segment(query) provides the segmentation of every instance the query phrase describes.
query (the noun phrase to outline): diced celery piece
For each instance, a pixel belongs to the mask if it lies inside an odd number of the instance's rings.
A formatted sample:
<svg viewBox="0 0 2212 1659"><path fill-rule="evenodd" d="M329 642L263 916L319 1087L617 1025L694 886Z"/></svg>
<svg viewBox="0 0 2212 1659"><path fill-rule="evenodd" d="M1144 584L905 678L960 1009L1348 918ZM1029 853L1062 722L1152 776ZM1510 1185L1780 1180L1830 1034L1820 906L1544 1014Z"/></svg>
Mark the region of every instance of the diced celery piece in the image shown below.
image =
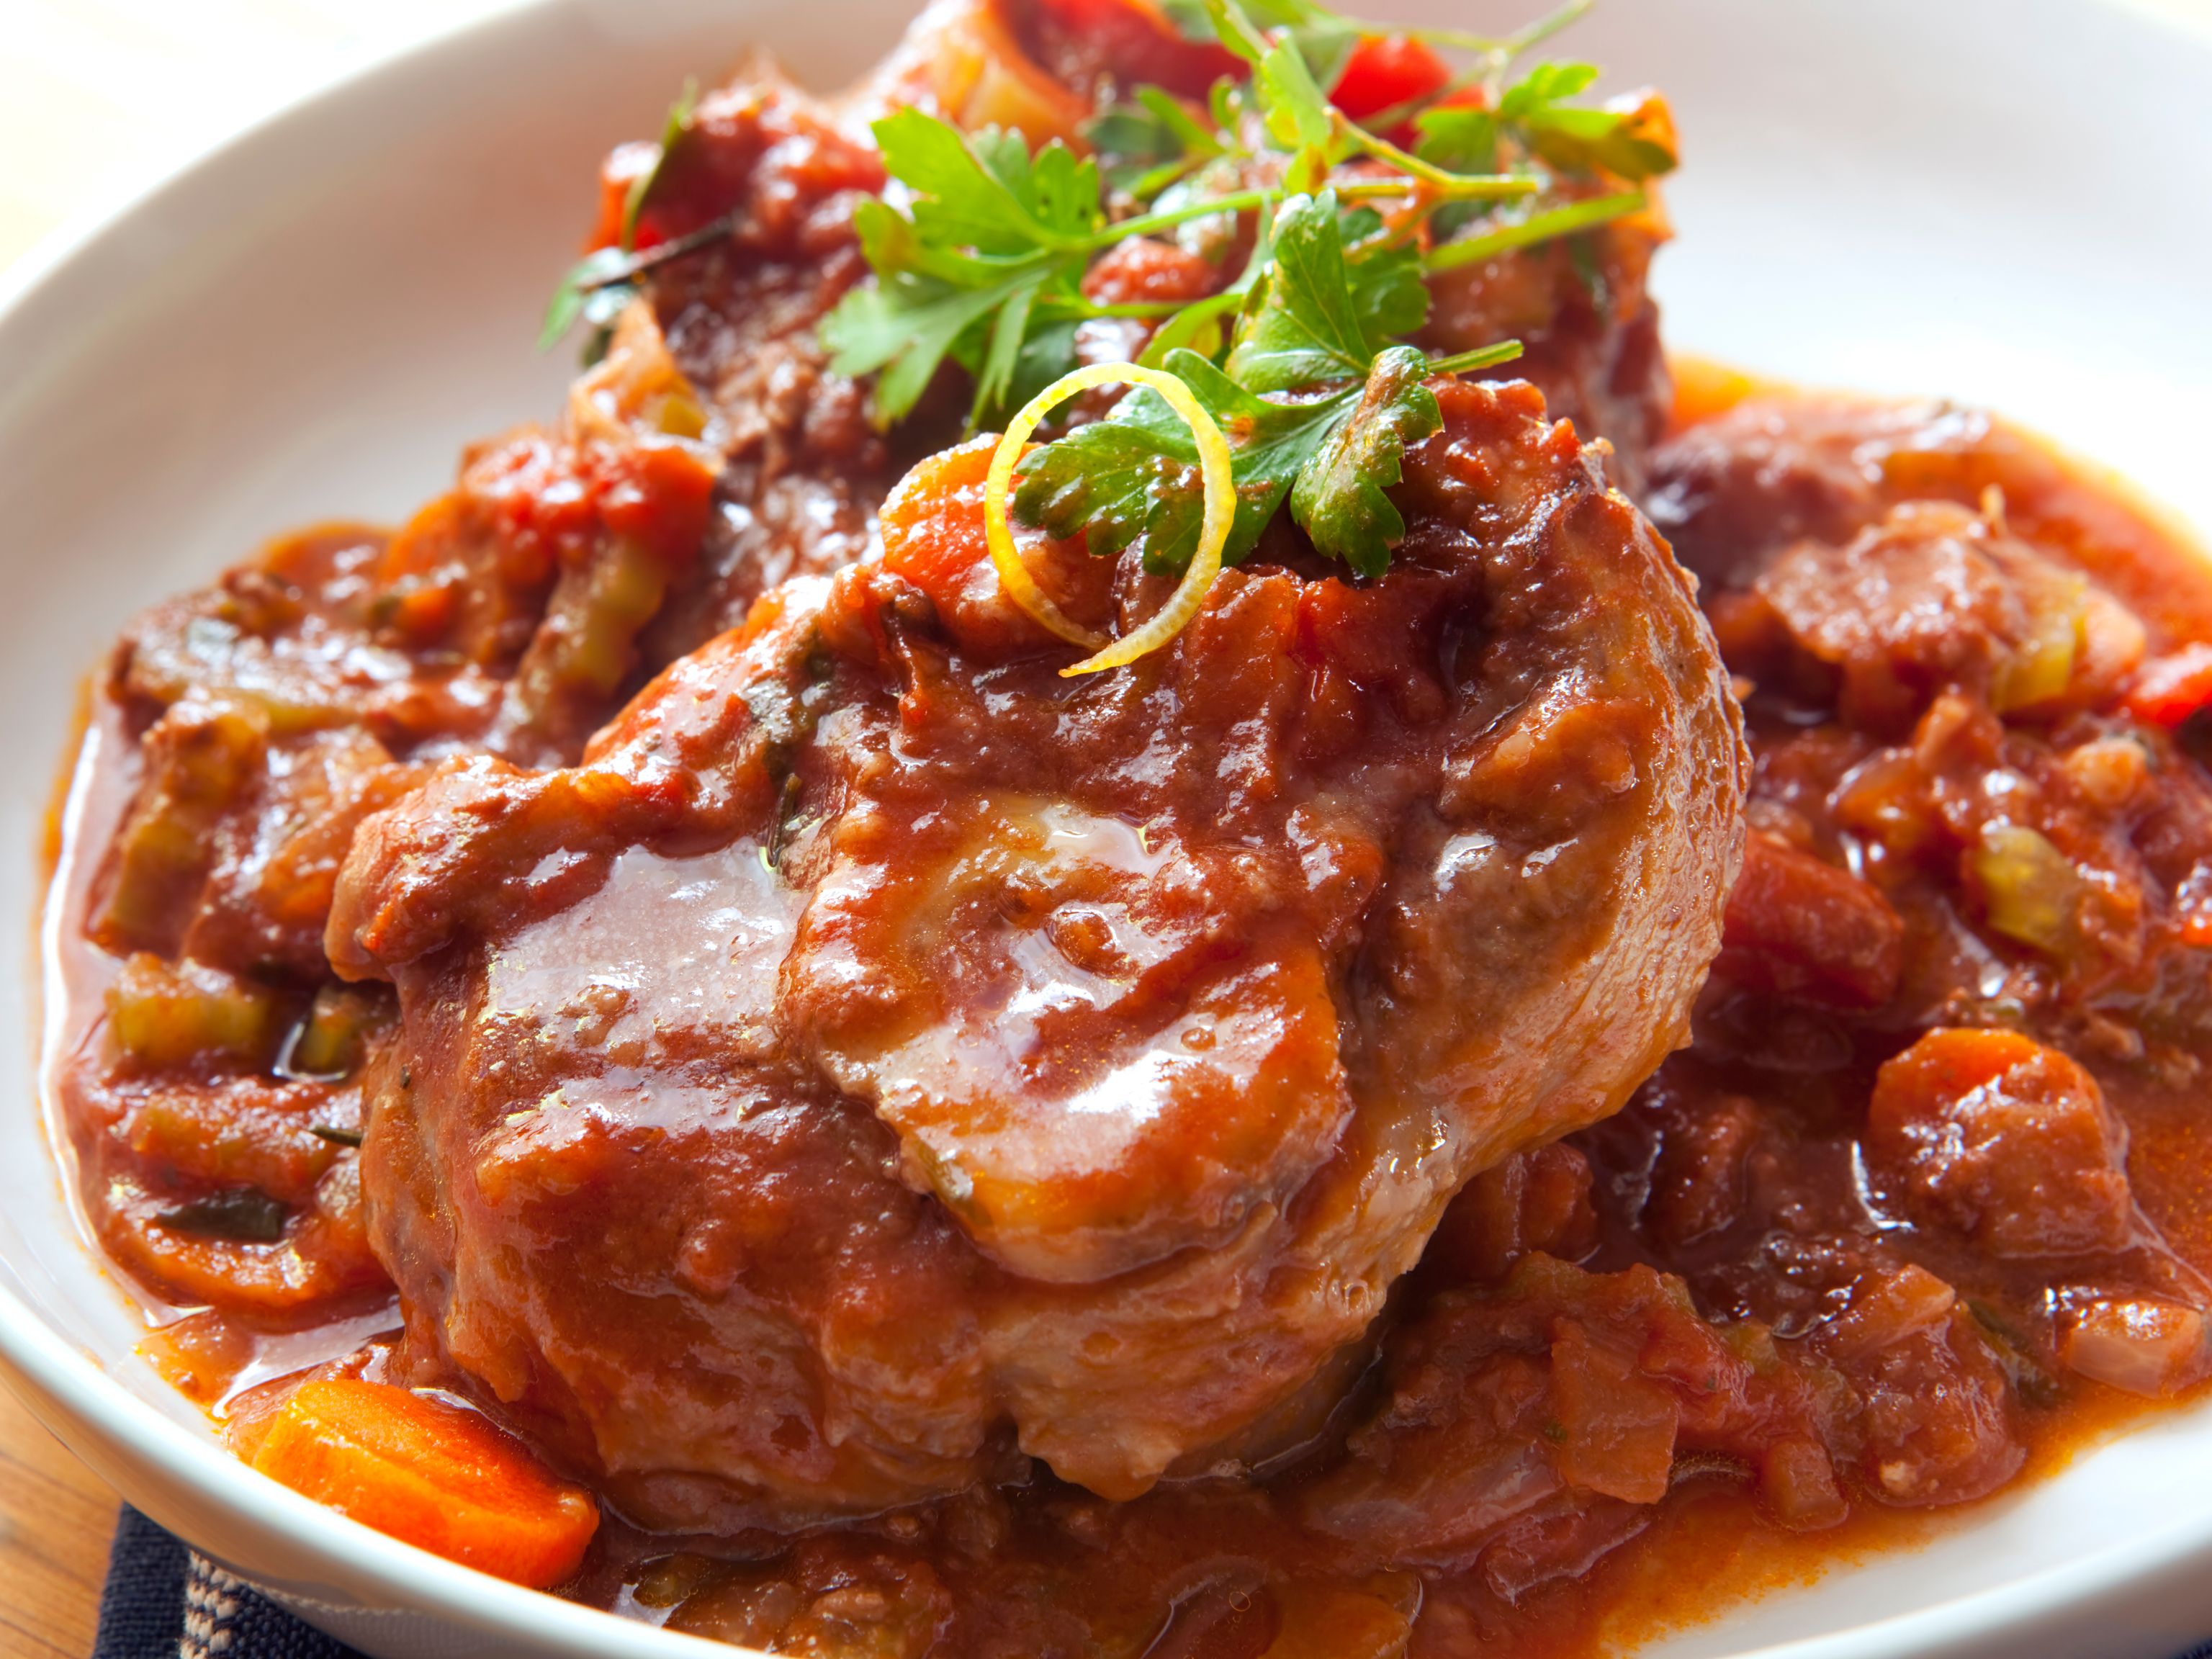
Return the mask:
<svg viewBox="0 0 2212 1659"><path fill-rule="evenodd" d="M171 948L212 855L211 834L224 811L260 765L269 727L266 714L248 703L192 702L175 705L148 736L149 775L111 852L104 896L88 930L97 941L113 948Z"/></svg>
<svg viewBox="0 0 2212 1659"><path fill-rule="evenodd" d="M649 550L635 541L620 538L604 549L585 574L564 575L546 622L519 673L513 696L532 723L556 726L562 712L580 703L593 707L616 690L632 666L635 638L660 607L669 581L667 570Z"/></svg>
<svg viewBox="0 0 2212 1659"><path fill-rule="evenodd" d="M2077 938L2076 915L2082 883L2072 863L2042 834L2023 825L2001 823L1984 826L1979 846L1968 855L1971 870L1984 896L1989 926L1999 933L2053 955L2062 954Z"/></svg>
<svg viewBox="0 0 2212 1659"><path fill-rule="evenodd" d="M204 1058L222 1058L256 1066L266 1060L276 1038L277 1000L272 993L204 964L187 960L173 964L149 953L138 953L128 961L107 997L112 1030L120 1049L131 1058L151 1067L177 1066Z"/></svg>
<svg viewBox="0 0 2212 1659"><path fill-rule="evenodd" d="M699 439L706 428L706 415L700 404L685 390L669 393L662 402L656 423L660 431L670 435L693 440Z"/></svg>
<svg viewBox="0 0 2212 1659"><path fill-rule="evenodd" d="M368 994L328 983L318 991L307 1019L295 1029L278 1068L280 1073L304 1079L335 1080L349 1075L359 1064L368 1030L380 1017L377 1004Z"/></svg>
<svg viewBox="0 0 2212 1659"><path fill-rule="evenodd" d="M2054 702L2063 696L2073 678L2085 622L2081 585L2076 581L2065 590L2046 594L2033 617L2029 640L1999 662L1990 681L1990 708L2000 714Z"/></svg>
<svg viewBox="0 0 2212 1659"><path fill-rule="evenodd" d="M635 636L656 613L666 592L667 573L661 562L641 544L626 539L617 541L593 567L581 627L571 636L558 670L562 678L581 683L599 696L611 694L629 671Z"/></svg>

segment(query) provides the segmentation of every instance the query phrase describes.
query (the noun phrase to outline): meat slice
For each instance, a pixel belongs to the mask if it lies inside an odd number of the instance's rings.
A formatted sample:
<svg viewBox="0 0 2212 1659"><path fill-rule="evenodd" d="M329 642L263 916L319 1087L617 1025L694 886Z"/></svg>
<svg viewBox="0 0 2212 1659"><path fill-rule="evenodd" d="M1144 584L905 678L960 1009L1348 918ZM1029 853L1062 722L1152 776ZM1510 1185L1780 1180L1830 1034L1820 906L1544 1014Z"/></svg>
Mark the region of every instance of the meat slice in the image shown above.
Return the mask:
<svg viewBox="0 0 2212 1659"><path fill-rule="evenodd" d="M1176 825L1134 825L1070 790L986 791L965 802L930 768L919 793L874 791L840 819L786 969L787 1016L821 1069L895 1129L913 1175L954 1212L981 1249L1013 1271L1042 1281L1091 1282L1235 1235L1260 1206L1286 1203L1328 1156L1350 1113L1323 939L1364 890L1346 886L1321 914L1291 847L1226 845Z"/></svg>
<svg viewBox="0 0 2212 1659"><path fill-rule="evenodd" d="M880 160L865 135L849 136L834 111L788 82L771 64L754 59L729 82L701 100L687 134L671 149L636 222L635 240L645 250L685 237L707 237L700 251L655 266L646 288L677 362L711 406L726 463L701 555L646 635L647 659L658 666L738 622L764 588L790 576L830 571L858 557L868 548L873 509L899 471L883 436L868 423L865 387L830 372L817 327L867 270L853 224L855 205L885 183ZM623 150L610 161L609 197L628 192Z"/></svg>
<svg viewBox="0 0 2212 1659"><path fill-rule="evenodd" d="M1755 831L1747 839L1743 871L1731 895L1726 918L1723 969L1736 983L1844 1007L1878 1007L1896 993L1904 968L1905 927L1901 917L1871 883L1770 834Z"/></svg>
<svg viewBox="0 0 2212 1659"><path fill-rule="evenodd" d="M1781 551L1753 585L1801 651L1838 672L1838 714L1862 730L1893 731L1911 724L1938 690L1954 686L1972 690L1997 712L2097 706L2108 702L2141 660L2145 634L2140 622L2100 589L2007 533L2001 522L1942 503L1911 503L1894 507L1881 521L1841 546L1806 540Z"/></svg>
<svg viewBox="0 0 2212 1659"><path fill-rule="evenodd" d="M998 594L981 531L982 446L925 463L884 507L884 559L772 591L745 627L672 665L566 771L458 762L361 831L325 942L342 973L398 983L402 1027L376 1074L363 1167L377 1243L406 1301L413 1362L499 1402L642 1520L673 1528L849 1512L955 1488L1025 1452L1109 1498L1211 1462L1361 1337L1461 1187L1484 1166L1607 1115L1681 1037L1740 855L1746 758L1712 643L1664 546L1531 386L1440 383L1444 428L1408 455L1398 498L1410 530L1387 577L1352 586L1301 554L1228 572L1176 641L1125 671L1063 680L1068 653ZM1030 558L1063 608L1095 626L1125 629L1158 603L1166 580L1031 537Z"/></svg>
<svg viewBox="0 0 2212 1659"><path fill-rule="evenodd" d="M1612 471L1623 487L1641 498L1651 451L1665 434L1674 391L1661 339L1659 310L1647 287L1651 261L1669 234L1660 214L1638 213L1582 236L1512 251L1428 278L1435 307L1419 343L1442 355L1516 338L1524 343L1524 355L1500 374L1527 379L1542 388L1553 415L1571 419L1585 440L1604 440L1613 450Z"/></svg>
<svg viewBox="0 0 2212 1659"><path fill-rule="evenodd" d="M2212 577L2171 558L2171 526L2097 473L2055 453L2048 444L1984 411L1945 403L1892 403L1829 394L1780 393L1756 396L1668 437L1652 452L1642 501L1684 564L1715 592L1749 586L1784 549L1806 539L1843 546L1905 504L1945 502L1978 512L1992 505L2009 534L2041 556L2086 577L2148 628L2154 650L2203 636L2212 625Z"/></svg>

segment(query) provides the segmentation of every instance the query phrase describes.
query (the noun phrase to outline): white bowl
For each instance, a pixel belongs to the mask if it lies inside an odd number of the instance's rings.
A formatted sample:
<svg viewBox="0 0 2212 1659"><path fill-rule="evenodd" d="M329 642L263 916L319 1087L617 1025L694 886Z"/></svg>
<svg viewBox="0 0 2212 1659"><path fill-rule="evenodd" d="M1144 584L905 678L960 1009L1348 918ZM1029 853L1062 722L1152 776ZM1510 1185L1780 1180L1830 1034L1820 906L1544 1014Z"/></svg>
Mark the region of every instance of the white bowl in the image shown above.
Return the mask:
<svg viewBox="0 0 2212 1659"><path fill-rule="evenodd" d="M532 353L537 313L592 210L593 165L611 142L653 131L673 88L762 40L815 84L835 85L890 44L907 0L545 0L394 60L259 126L100 226L20 266L0 299L0 571L11 621L0 674L0 935L20 942L0 1020L0 1072L18 1082L0 1117L0 1376L131 1503L372 1655L668 1655L706 1646L491 1581L362 1528L255 1475L216 1449L206 1422L134 1356L139 1316L79 1240L34 1106L36 843L81 679L135 606L208 578L273 532L322 517L396 517L444 485L464 441L553 410L569 359ZM2202 404L2212 364L2202 300L2212 257L2212 37L2078 0L1615 0L1571 44L1676 100L1688 163L1670 198L1681 235L1660 276L1673 343L1786 377L1986 401L2123 470L2212 527ZM2169 1659L2212 1627L2212 1407L2173 1413L1936 1539L1741 1607L1665 1645L1674 1655ZM1376 9L1479 25L1510 22L1504 0L1375 0Z"/></svg>

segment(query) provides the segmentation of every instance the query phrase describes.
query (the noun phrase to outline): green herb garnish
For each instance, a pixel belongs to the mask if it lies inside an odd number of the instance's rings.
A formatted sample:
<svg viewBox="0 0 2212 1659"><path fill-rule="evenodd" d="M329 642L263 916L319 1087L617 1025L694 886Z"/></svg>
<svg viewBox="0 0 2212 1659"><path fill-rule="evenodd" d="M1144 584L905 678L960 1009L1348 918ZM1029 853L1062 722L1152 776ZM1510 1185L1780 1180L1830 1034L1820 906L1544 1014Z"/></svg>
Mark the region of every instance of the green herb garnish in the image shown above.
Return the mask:
<svg viewBox="0 0 2212 1659"><path fill-rule="evenodd" d="M1198 219L1270 208L1282 198L1279 188L1196 191L1192 175L1209 163L1252 158L1225 126L1209 127L1158 88L1146 88L1131 104L1109 110L1091 131L1123 187L1154 190L1145 211L1109 218L1098 167L1054 141L1031 156L1019 136L990 129L968 136L915 109L901 110L874 125L888 172L915 193L905 214L878 200L862 204L854 220L874 278L847 295L822 326L836 373L878 375L873 412L887 426L910 412L948 356L968 369L975 383L969 426L977 429L1073 365L1073 328L1085 319L1124 315L1170 319L1155 341L1155 361L1172 344L1194 343L1201 325L1234 310L1245 288L1183 306L1164 302L1097 303L1082 294L1081 280L1094 258L1114 244ZM1304 158L1302 170L1318 184L1334 159L1356 150L1383 151L1438 200L1516 198L1536 193L1538 181L1524 176L1453 174L1386 145L1334 112L1291 46L1266 41L1247 27L1236 40L1254 64L1256 111L1271 138ZM1404 197L1410 186L1401 179L1341 184L1340 196ZM1215 100L1234 126L1243 94L1231 87Z"/></svg>
<svg viewBox="0 0 2212 1659"><path fill-rule="evenodd" d="M1169 350L1162 366L1187 384L1231 441L1239 512L1223 558L1232 563L1248 556L1287 496L1293 518L1320 550L1364 576L1380 574L1405 528L1382 490L1399 481L1403 448L1437 429L1442 414L1425 380L1432 374L1497 365L1521 354L1517 342L1437 362L1389 337L1418 330L1429 305L1411 249L1393 248L1348 263L1342 240L1345 219L1362 229L1372 214L1342 215L1333 191L1288 200L1273 219L1273 255L1222 366L1186 348ZM1062 538L1085 531L1093 554L1118 554L1141 536L1148 568L1180 571L1197 544L1200 512L1195 447L1186 428L1155 394L1142 390L1126 397L1108 415L1027 457L1014 501L1016 516ZM1268 396L1319 387L1322 393L1272 402Z"/></svg>
<svg viewBox="0 0 2212 1659"><path fill-rule="evenodd" d="M570 268L551 298L541 326L538 349L550 349L581 318L594 329L584 355L587 365L603 357L614 321L641 291L635 279L653 265L699 248L729 234L737 216L726 216L686 235L659 245L642 255L633 252L638 219L670 157L691 125L699 94L696 81L688 79L668 113L653 161L631 180L625 193L617 244L586 254Z"/></svg>
<svg viewBox="0 0 2212 1659"><path fill-rule="evenodd" d="M966 137L919 111L900 111L876 125L888 171L915 194L906 211L870 202L857 220L873 278L841 302L822 329L836 372L875 375L875 417L888 425L911 412L948 357L972 379L969 429L990 424L1073 365L1075 325L1091 316L1138 314L1158 323L1140 362L1182 379L1231 440L1240 508L1224 558L1245 558L1284 503L1318 549L1364 576L1384 569L1405 526L1383 491L1398 481L1403 451L1441 424L1430 376L1510 361L1520 349L1510 343L1438 363L1402 341L1426 321L1425 275L1590 229L1644 205L1639 183L1672 166L1672 150L1632 112L1577 105L1597 74L1589 65L1540 64L1508 85L1511 60L1585 9L1582 0L1504 40L1415 30L1424 39L1479 54L1456 87L1481 82L1480 103L1444 106L1418 100L1364 126L1333 106L1327 94L1360 33L1379 32L1306 0L1172 0L1169 15L1190 37L1219 42L1249 70L1217 83L1202 110L1147 85L1103 111L1085 130L1097 167L1052 143L1031 155L1018 137L992 131ZM1188 428L1154 392L1139 390L1110 413L1028 457L1012 505L1021 520L1110 556L1140 540L1149 568L1180 571L1196 547L1200 515L1196 453ZM1255 241L1243 270L1218 292L1185 305L1101 306L1081 293L1089 264L1115 242L1243 214ZM1411 152L1382 135L1410 122L1421 136ZM1629 186L1592 195L1585 180L1605 179ZM1382 165L1347 177L1337 170L1355 159Z"/></svg>
<svg viewBox="0 0 2212 1659"><path fill-rule="evenodd" d="M1129 101L1115 104L1084 125L1083 136L1097 152L1111 159L1106 175L1110 185L1136 200L1148 201L1199 167L1225 154L1225 146L1218 131L1189 111L1182 101L1155 85L1136 87Z"/></svg>
<svg viewBox="0 0 2212 1659"><path fill-rule="evenodd" d="M626 250L634 246L639 216L668 161L691 125L696 108L698 88L696 80L687 78L680 94L667 113L653 161L632 179L625 194L618 237L619 246Z"/></svg>
<svg viewBox="0 0 2212 1659"><path fill-rule="evenodd" d="M948 356L968 370L975 383L969 427L977 429L1073 366L1073 328L1086 318L1165 318L1183 308L1171 302L1097 303L1083 295L1080 281L1094 258L1115 243L1203 217L1258 209L1273 201L1276 192L1255 188L1196 197L1117 221L1108 218L1098 167L1054 141L1031 155L1021 136L991 128L968 136L915 109L902 109L873 125L887 171L915 193L904 214L878 199L861 203L854 221L874 277L844 296L820 331L836 373L878 375L872 402L878 422L888 426L909 413Z"/></svg>
<svg viewBox="0 0 2212 1659"><path fill-rule="evenodd" d="M909 412L948 353L968 367L976 383L975 410L994 411L1005 402L1033 326L1097 310L1082 298L1079 283L1094 252L1107 244L1098 168L1055 141L1031 155L1020 135L991 128L969 137L917 110L905 108L873 125L888 173L915 193L903 216L878 199L861 203L854 222L876 279L850 293L824 321L821 335L839 374L879 375L873 397L877 419L886 425Z"/></svg>
<svg viewBox="0 0 2212 1659"><path fill-rule="evenodd" d="M1244 558L1285 503L1318 549L1364 576L1384 569L1405 526L1384 492L1398 481L1404 450L1441 424L1430 378L1511 360L1514 342L1435 362L1405 341L1426 321L1425 276L1590 230L1645 206L1644 184L1674 164L1662 108L1596 108L1578 102L1597 76L1589 64L1538 63L1512 80L1514 62L1589 8L1580 0L1502 38L1360 22L1312 0L1162 0L1170 21L1190 39L1218 42L1246 66L1195 106L1153 86L1135 86L1085 126L1091 157L992 128L969 134L911 107L874 124L885 167L904 194L860 204L854 222L872 276L842 298L820 327L834 372L872 378L872 416L886 428L912 414L948 360L967 371L969 431L994 425L1074 367L1077 330L1094 318L1138 318L1153 325L1140 362L1181 379L1231 439L1240 507L1224 558ZM1154 392L1142 390L1024 461L1013 510L1059 537L1086 531L1092 552L1116 554L1140 539L1148 567L1176 571L1189 561L1200 518L1196 453L1188 428ZM1092 301L1082 282L1098 256L1133 238L1169 235L1209 221L1191 247L1249 250L1220 290L1191 302ZM1401 33L1472 59L1443 87L1357 123L1328 100L1362 35ZM721 222L638 255L627 246L659 167L633 182L622 240L578 264L548 312L549 339L581 317L605 325L634 293L642 271L727 231ZM690 88L662 139L663 160L690 125ZM1412 130L1411 150L1386 136Z"/></svg>
<svg viewBox="0 0 2212 1659"><path fill-rule="evenodd" d="M240 1243L274 1243L283 1239L290 1211L281 1201L256 1188L226 1188L161 1212L155 1218L170 1230Z"/></svg>
<svg viewBox="0 0 2212 1659"><path fill-rule="evenodd" d="M1433 164L1465 170L1494 167L1503 150L1536 158L1560 173L1578 177L1604 175L1638 184L1673 170L1676 158L1667 137L1646 130L1639 110L1587 107L1565 101L1587 89L1597 73L1589 64L1540 64L1486 106L1429 107L1409 115L1421 135L1416 154ZM1446 236L1466 216L1438 222Z"/></svg>
<svg viewBox="0 0 2212 1659"><path fill-rule="evenodd" d="M635 253L615 246L597 250L574 265L550 305L539 340L540 350L555 344L580 315L604 337L629 303L642 293L635 279L653 268L696 252L730 235L743 215L733 211L685 234ZM585 355L587 365L604 356L606 340L597 337Z"/></svg>

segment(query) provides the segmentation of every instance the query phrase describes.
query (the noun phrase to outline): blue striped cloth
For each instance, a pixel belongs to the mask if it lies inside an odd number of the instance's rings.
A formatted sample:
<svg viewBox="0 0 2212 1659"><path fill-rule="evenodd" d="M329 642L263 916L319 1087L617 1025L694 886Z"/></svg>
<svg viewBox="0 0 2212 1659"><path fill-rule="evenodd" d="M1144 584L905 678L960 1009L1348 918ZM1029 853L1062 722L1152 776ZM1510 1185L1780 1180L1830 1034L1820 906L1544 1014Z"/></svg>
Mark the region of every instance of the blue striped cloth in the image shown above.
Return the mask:
<svg viewBox="0 0 2212 1659"><path fill-rule="evenodd" d="M93 1659L359 1659L361 1656L281 1610L135 1510L125 1507L118 1519Z"/></svg>

